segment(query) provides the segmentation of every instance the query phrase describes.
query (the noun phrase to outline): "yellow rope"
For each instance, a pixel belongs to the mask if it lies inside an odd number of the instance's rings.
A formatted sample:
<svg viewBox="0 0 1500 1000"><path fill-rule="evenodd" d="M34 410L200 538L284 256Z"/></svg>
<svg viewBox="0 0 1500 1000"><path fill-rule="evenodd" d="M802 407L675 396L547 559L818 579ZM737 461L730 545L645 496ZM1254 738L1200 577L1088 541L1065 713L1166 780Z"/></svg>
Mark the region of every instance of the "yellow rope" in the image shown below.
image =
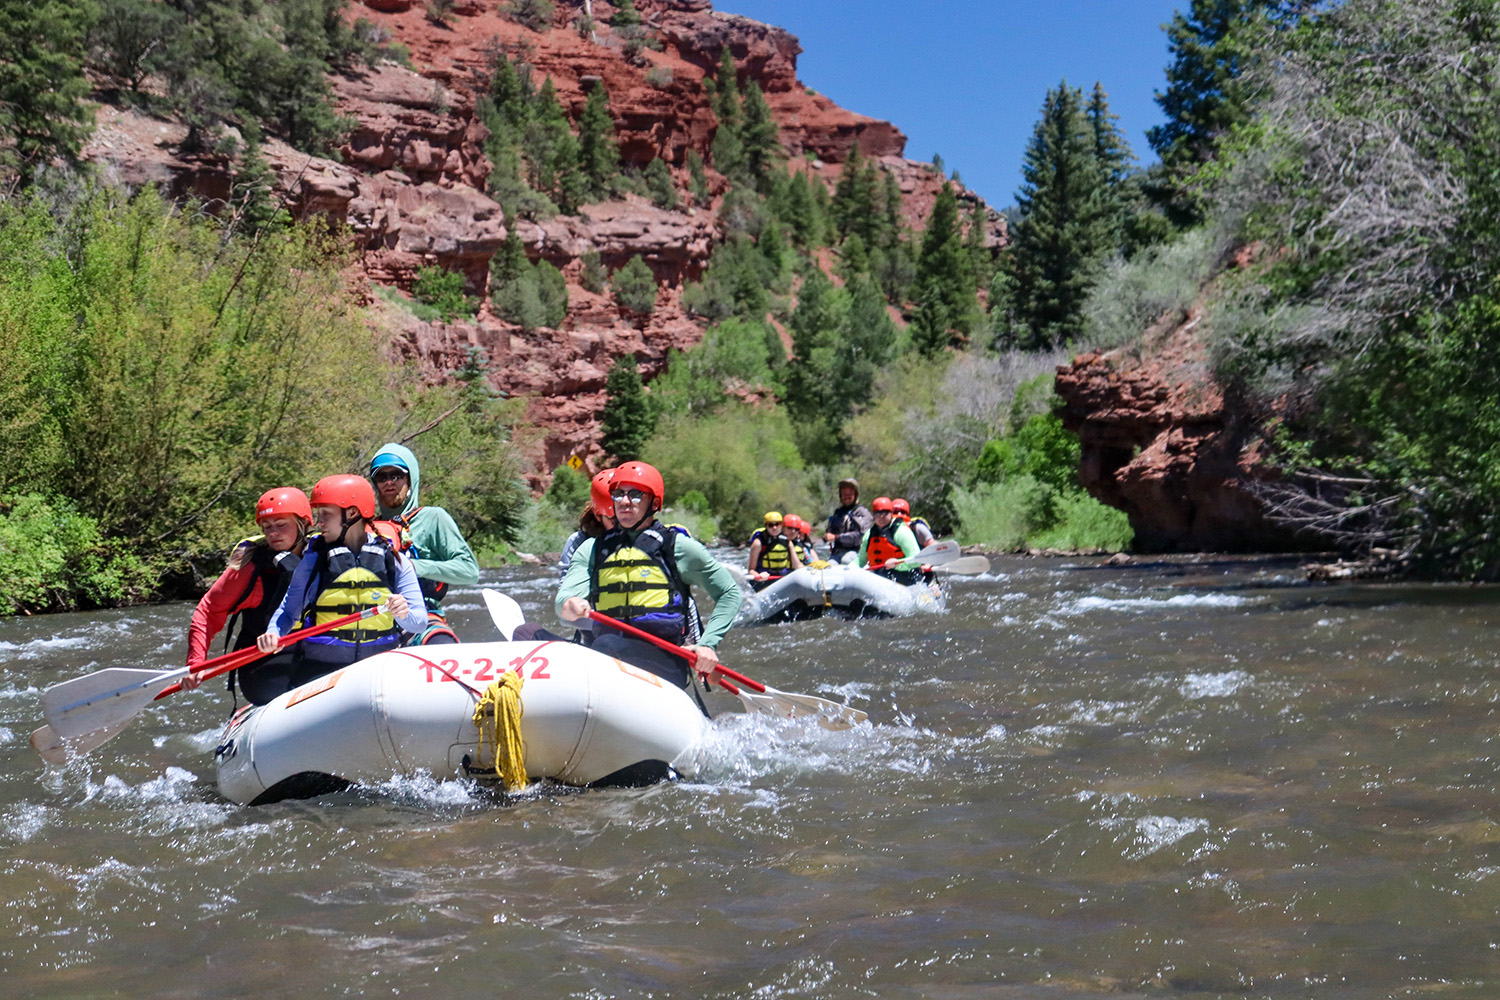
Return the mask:
<svg viewBox="0 0 1500 1000"><path fill-rule="evenodd" d="M524 758L524 745L520 723L523 712L520 697L523 680L519 674L507 672L484 692L475 708L473 722L479 732L479 760L484 761L486 743L490 745L495 769L508 792L518 791L526 787L527 781Z"/></svg>

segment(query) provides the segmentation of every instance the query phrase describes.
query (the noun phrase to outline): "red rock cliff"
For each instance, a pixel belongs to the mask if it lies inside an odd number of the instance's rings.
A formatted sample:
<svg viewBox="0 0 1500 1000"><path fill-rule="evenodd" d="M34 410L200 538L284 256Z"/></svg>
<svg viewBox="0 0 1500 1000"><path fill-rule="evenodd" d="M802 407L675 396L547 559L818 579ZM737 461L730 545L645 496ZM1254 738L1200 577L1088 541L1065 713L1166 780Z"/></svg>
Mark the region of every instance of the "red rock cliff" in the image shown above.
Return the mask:
<svg viewBox="0 0 1500 1000"><path fill-rule="evenodd" d="M1272 474L1261 462L1260 419L1226 406L1223 393L1213 379L1204 346L1194 332L1201 318L1195 309L1182 324L1149 333L1144 349L1086 353L1059 369L1054 388L1064 402L1063 425L1079 434L1082 450L1080 482L1097 500L1126 511L1135 532L1135 550L1150 553L1199 551L1252 552L1308 550L1310 543L1267 521L1253 483Z"/></svg>

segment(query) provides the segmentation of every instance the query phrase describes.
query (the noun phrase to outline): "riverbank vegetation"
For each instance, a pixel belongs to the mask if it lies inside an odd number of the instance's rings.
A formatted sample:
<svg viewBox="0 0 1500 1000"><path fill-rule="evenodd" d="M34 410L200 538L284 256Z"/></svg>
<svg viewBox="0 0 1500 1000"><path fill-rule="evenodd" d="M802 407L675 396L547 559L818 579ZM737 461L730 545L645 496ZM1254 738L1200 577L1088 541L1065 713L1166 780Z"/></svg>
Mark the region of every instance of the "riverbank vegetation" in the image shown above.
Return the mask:
<svg viewBox="0 0 1500 1000"><path fill-rule="evenodd" d="M0 205L0 413L9 445L0 475L0 611L9 613L128 601L192 591L199 579L218 574L226 548L251 526L254 499L271 484L308 485L324 475L357 469L384 440L413 440L424 458L424 501L446 505L479 547L515 535L526 500L509 440L512 406L492 397L479 358L448 385L426 388L387 361L367 315L346 285L347 245L316 221L237 238L215 217L164 202L150 187L128 197L117 189L83 188L71 199L32 196Z"/></svg>

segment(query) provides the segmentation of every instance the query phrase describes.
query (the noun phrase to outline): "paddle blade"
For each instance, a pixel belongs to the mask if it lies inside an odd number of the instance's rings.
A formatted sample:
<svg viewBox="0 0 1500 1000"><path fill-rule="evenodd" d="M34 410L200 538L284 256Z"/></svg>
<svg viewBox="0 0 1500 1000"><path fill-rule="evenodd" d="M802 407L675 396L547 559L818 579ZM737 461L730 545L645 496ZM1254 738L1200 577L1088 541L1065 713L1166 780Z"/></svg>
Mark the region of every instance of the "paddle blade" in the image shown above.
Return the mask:
<svg viewBox="0 0 1500 1000"><path fill-rule="evenodd" d="M911 559L907 561L913 564L934 566L947 563L959 558L962 554L959 544L956 540L937 541L922 549Z"/></svg>
<svg viewBox="0 0 1500 1000"><path fill-rule="evenodd" d="M41 703L46 720L61 738L68 739L127 722L149 705L161 687L185 675L186 667L174 670L162 671L134 668L110 668L53 685L42 692Z"/></svg>
<svg viewBox="0 0 1500 1000"><path fill-rule="evenodd" d="M63 738L49 725L45 725L32 732L30 739L31 744L46 763L60 765L67 764L71 759L81 758L114 738L128 726L133 719L126 719L110 726L69 738Z"/></svg>
<svg viewBox="0 0 1500 1000"><path fill-rule="evenodd" d="M980 555L974 555L956 559L944 564L931 566L933 572L963 575L975 575L987 572L990 568L990 562L987 557Z"/></svg>
<svg viewBox="0 0 1500 1000"><path fill-rule="evenodd" d="M866 713L832 701L808 695L791 694L768 687L763 694L744 689L736 693L747 710L780 718L816 718L820 726L831 731L842 731L853 727L868 718Z"/></svg>
<svg viewBox="0 0 1500 1000"><path fill-rule="evenodd" d="M524 613L516 601L507 595L493 589L485 588L482 593L486 606L495 625L505 640L510 641L515 631L525 620Z"/></svg>

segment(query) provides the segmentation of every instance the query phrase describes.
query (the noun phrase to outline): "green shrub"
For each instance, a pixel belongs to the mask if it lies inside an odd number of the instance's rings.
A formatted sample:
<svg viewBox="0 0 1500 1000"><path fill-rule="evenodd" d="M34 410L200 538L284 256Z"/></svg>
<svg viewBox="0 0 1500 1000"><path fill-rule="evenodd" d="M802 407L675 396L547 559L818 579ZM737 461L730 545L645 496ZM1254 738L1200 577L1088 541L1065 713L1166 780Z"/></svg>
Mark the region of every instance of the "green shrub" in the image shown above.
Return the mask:
<svg viewBox="0 0 1500 1000"><path fill-rule="evenodd" d="M604 267L599 252L590 250L582 255L582 270L579 283L588 291L595 294L601 293L608 284L608 274Z"/></svg>
<svg viewBox="0 0 1500 1000"><path fill-rule="evenodd" d="M1055 516L1053 490L1031 476L1019 475L1000 483L983 483L971 489L956 487L949 497L957 522L956 535L962 542L1001 551L1010 551L1025 548L1029 538L1052 524Z"/></svg>
<svg viewBox="0 0 1500 1000"><path fill-rule="evenodd" d="M644 174L644 179L652 201L656 207L666 210L675 210L679 203L678 195L669 169L664 161L655 157L648 165Z"/></svg>
<svg viewBox="0 0 1500 1000"><path fill-rule="evenodd" d="M477 306L476 299L464 294L466 279L462 273L448 270L440 266L429 266L419 269L411 291L416 300L435 309L445 323L461 316L472 316Z"/></svg>
<svg viewBox="0 0 1500 1000"><path fill-rule="evenodd" d="M702 418L663 418L641 457L663 472L670 504L679 495L685 498L695 491L705 498L724 538L743 544L761 523L766 509L815 509L799 454L793 440L791 424L784 410L773 407L750 407L732 402L721 411Z"/></svg>
<svg viewBox="0 0 1500 1000"><path fill-rule="evenodd" d="M64 610L82 606L106 606L144 597L154 589L156 576L133 549L116 543L106 543L95 520L81 515L69 501L29 493L0 498L0 614Z"/></svg>
<svg viewBox="0 0 1500 1000"><path fill-rule="evenodd" d="M657 294L656 278L650 268L638 255L630 259L625 266L616 271L611 280L611 285L616 301L625 308L640 315L650 315L654 310Z"/></svg>
<svg viewBox="0 0 1500 1000"><path fill-rule="evenodd" d="M1108 264L1083 305L1084 346L1106 349L1138 341L1149 327L1165 317L1183 318L1223 256L1227 242L1224 235L1203 227L1183 235L1174 242L1144 250L1128 261L1117 259Z"/></svg>
<svg viewBox="0 0 1500 1000"><path fill-rule="evenodd" d="M543 496L545 500L563 510L573 509L579 511L590 502L590 479L566 464L553 470L553 479Z"/></svg>
<svg viewBox="0 0 1500 1000"><path fill-rule="evenodd" d="M1055 526L1032 537L1028 542L1032 547L1065 550L1092 550L1121 551L1129 548L1133 539L1133 530L1125 512L1101 503L1081 489L1058 497L1055 506L1057 521Z"/></svg>

